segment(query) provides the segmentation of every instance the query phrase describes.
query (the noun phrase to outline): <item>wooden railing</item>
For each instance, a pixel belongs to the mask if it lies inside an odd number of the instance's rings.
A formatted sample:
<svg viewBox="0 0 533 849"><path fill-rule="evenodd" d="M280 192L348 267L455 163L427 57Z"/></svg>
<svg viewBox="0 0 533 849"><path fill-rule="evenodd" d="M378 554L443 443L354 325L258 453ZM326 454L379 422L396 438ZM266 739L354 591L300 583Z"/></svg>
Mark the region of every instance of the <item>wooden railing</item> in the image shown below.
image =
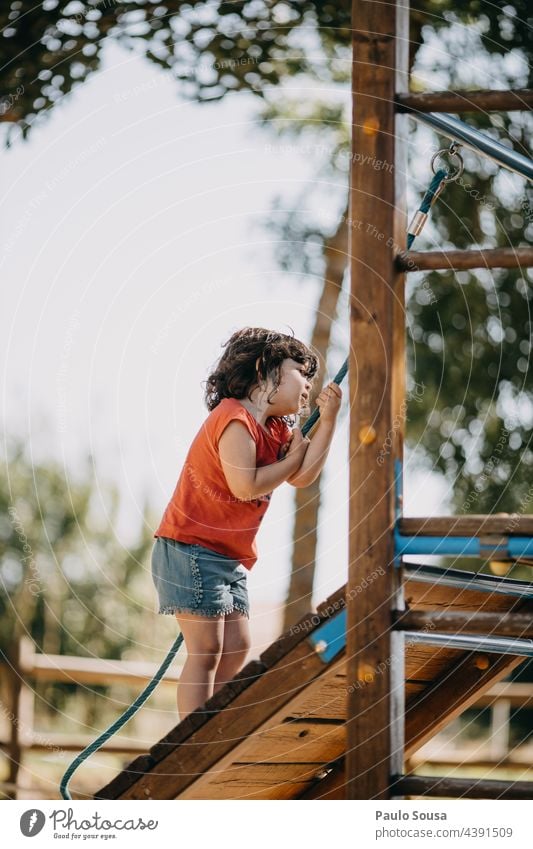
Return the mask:
<svg viewBox="0 0 533 849"><path fill-rule="evenodd" d="M132 690L139 691L151 680L160 664L138 661L106 660L73 656L47 655L35 652L34 642L24 636L19 642L16 662L11 665L2 664L2 677L6 683L7 699L1 706L0 721L10 723L9 737L0 740L0 749L9 758L9 776L5 782L0 782L0 789L4 797L16 799L18 791L24 789L26 793L31 788L21 788L18 784L19 773L25 753L29 751L76 752L85 748L97 735L70 734L39 732L34 728L34 684L38 682L58 682L82 685L103 685L120 684L131 685ZM146 751L146 742L115 736L101 747L102 752L128 754L138 754ZM160 687L176 686L179 679L178 670L168 669L160 683Z"/></svg>

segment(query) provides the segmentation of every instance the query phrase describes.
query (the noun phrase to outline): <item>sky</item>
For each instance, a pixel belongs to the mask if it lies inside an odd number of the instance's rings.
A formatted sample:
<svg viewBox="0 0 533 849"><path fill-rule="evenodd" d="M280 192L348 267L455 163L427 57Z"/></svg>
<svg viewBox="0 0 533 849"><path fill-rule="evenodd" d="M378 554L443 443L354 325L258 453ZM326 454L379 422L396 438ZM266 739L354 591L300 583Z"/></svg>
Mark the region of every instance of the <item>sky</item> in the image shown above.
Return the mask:
<svg viewBox="0 0 533 849"><path fill-rule="evenodd" d="M125 547L137 538L146 500L152 505L156 524L171 495L190 443L206 417L202 384L232 332L245 324L271 327L309 341L322 280L281 271L275 260L275 237L263 227L276 195L282 195L285 208L295 210L296 199L316 175L316 161L294 145L276 151L273 138L256 125L257 104L251 94L235 94L221 102L207 105L181 101L171 77L133 53L109 42L101 69L55 108L48 122L1 155L0 264L3 286L0 331L3 372L2 422L6 432L22 437L34 462L55 458L64 466L65 486L77 476L87 454L92 454L98 488L115 481L122 495L119 521L109 529ZM314 602L318 603L345 582L347 569L348 489L348 386L344 384L344 405L324 475ZM267 601L282 602L289 581L294 490L286 483L277 489L257 538L260 559L250 574L250 593ZM437 513L446 511L446 487L435 474L405 470L405 515ZM347 297L343 293L333 335L334 347L328 367L330 381L350 348ZM328 187L333 213L346 188L339 182Z"/></svg>

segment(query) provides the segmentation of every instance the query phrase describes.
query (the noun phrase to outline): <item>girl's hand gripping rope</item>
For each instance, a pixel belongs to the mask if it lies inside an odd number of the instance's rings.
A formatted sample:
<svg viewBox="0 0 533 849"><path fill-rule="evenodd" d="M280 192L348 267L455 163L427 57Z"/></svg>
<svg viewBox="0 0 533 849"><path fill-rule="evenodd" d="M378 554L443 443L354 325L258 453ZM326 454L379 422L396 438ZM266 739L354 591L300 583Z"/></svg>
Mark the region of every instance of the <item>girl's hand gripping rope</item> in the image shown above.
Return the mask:
<svg viewBox="0 0 533 849"><path fill-rule="evenodd" d="M342 391L339 385L332 381L325 386L321 391L316 400L317 405L320 410L320 420L325 423L327 422L335 423L339 411L341 406L342 398Z"/></svg>

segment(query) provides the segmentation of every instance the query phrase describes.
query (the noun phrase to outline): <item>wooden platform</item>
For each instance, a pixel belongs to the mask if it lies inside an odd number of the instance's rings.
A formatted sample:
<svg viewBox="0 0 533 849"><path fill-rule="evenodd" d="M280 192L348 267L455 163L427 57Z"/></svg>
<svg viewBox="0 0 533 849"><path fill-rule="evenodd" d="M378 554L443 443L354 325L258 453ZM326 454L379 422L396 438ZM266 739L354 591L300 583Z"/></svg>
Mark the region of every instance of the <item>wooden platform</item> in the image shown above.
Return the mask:
<svg viewBox="0 0 533 849"><path fill-rule="evenodd" d="M203 706L187 717L146 753L132 761L124 771L94 795L98 799L274 799L344 798L343 760L346 746L346 703L348 688L344 643L337 652L331 643L331 656L312 641L326 624L343 615L345 587L343 587L276 641ZM523 657L410 644L407 640L405 670L405 757L409 756L523 661ZM413 610L442 610L533 613L533 600L505 594L431 584L409 577L405 582L406 605Z"/></svg>

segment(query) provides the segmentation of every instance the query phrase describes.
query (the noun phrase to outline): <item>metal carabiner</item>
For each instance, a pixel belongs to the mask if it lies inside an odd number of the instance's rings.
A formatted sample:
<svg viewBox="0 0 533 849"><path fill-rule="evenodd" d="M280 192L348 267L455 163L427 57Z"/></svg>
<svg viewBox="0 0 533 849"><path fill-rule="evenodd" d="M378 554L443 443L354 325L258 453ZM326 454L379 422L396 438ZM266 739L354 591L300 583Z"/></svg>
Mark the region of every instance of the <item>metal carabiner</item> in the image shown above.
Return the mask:
<svg viewBox="0 0 533 849"><path fill-rule="evenodd" d="M442 158L449 157L449 159L456 159L458 162L455 172L449 171L443 181L447 183L457 180L461 176L464 170L464 162L462 156L458 151L461 146L458 142L452 141L448 149L443 148L437 151L433 156L431 160L431 167L433 174L436 174L435 162L438 157Z"/></svg>

